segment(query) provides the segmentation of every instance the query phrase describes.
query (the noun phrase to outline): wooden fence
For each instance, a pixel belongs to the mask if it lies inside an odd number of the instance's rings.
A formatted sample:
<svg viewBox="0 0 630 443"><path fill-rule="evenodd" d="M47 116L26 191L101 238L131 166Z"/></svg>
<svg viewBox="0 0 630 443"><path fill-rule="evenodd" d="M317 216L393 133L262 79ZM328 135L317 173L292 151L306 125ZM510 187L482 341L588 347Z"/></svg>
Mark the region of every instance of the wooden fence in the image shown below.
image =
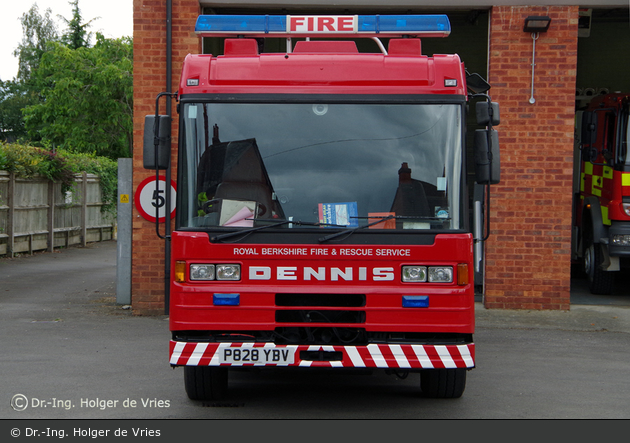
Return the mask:
<svg viewBox="0 0 630 443"><path fill-rule="evenodd" d="M75 245L85 246L87 243L113 239L115 234L115 216L101 212L102 203L101 198L100 180L98 176L84 173L76 176L73 191L64 195L61 191L61 184L41 178L23 179L5 171L0 171L0 255L10 255L45 250L52 252L54 248Z"/></svg>

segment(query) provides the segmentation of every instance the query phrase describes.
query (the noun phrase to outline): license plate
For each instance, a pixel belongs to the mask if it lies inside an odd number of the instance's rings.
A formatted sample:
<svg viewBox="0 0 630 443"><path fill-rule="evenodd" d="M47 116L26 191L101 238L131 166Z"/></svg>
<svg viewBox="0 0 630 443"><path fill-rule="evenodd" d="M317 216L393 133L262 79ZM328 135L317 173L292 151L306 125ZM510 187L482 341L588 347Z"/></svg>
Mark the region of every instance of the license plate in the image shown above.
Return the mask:
<svg viewBox="0 0 630 443"><path fill-rule="evenodd" d="M220 363L233 364L254 364L265 365L269 364L276 365L286 365L294 363L295 348L273 348L253 347L249 348L239 347L229 347L220 350Z"/></svg>

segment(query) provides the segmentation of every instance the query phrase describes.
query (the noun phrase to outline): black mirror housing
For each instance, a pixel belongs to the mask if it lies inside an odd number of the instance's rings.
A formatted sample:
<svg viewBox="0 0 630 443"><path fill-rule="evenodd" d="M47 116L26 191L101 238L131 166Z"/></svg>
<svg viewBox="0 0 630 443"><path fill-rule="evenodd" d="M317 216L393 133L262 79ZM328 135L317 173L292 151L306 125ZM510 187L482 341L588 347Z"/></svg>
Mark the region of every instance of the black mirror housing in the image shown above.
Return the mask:
<svg viewBox="0 0 630 443"><path fill-rule="evenodd" d="M500 125L500 117L499 104L495 102L480 101L476 103L476 113L477 123L482 126L489 126L490 122L494 126Z"/></svg>
<svg viewBox="0 0 630 443"><path fill-rule="evenodd" d="M150 169L154 170L159 169L168 169L170 162L171 152L171 118L166 115L147 115L145 117L143 147L143 165L145 169ZM156 142L157 144L157 154L156 151Z"/></svg>
<svg viewBox="0 0 630 443"><path fill-rule="evenodd" d="M496 131L487 129L479 129L475 131L475 152L476 174L476 182L483 185L490 184L498 184L500 181L500 155L498 134Z"/></svg>
<svg viewBox="0 0 630 443"><path fill-rule="evenodd" d="M591 145L596 142L597 128L597 114L594 112L590 112L586 111L582 113L581 132L581 145Z"/></svg>

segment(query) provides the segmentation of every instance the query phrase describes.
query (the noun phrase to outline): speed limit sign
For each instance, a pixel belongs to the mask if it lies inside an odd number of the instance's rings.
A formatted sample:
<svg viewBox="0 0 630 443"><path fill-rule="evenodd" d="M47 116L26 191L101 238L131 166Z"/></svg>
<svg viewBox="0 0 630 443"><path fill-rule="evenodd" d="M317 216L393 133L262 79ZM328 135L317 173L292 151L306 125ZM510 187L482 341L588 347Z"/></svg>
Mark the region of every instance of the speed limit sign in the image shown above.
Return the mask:
<svg viewBox="0 0 630 443"><path fill-rule="evenodd" d="M158 215L158 222L162 224L165 220L166 206L166 178L163 176L159 176L156 189L156 177L149 177L143 180L138 187L135 194L135 201L136 207L143 218L151 222L155 222L156 218L156 208ZM171 220L175 215L175 205L176 189L175 182L171 180L170 192L171 214L170 213Z"/></svg>

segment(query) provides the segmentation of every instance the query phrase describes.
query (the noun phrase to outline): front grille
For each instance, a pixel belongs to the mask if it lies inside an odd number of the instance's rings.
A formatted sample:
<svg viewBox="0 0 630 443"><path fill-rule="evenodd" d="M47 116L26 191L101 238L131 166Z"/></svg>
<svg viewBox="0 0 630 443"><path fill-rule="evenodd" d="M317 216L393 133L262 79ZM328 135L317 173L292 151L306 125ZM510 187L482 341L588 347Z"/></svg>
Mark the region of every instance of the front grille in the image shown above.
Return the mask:
<svg viewBox="0 0 630 443"><path fill-rule="evenodd" d="M365 322L365 311L359 311L324 310L311 309L306 310L277 310L275 314L275 321L278 323L320 323L355 324Z"/></svg>
<svg viewBox="0 0 630 443"><path fill-rule="evenodd" d="M275 302L276 306L287 307L302 307L306 306L315 307L363 307L366 303L366 295L362 294L302 294L283 293L275 295Z"/></svg>

